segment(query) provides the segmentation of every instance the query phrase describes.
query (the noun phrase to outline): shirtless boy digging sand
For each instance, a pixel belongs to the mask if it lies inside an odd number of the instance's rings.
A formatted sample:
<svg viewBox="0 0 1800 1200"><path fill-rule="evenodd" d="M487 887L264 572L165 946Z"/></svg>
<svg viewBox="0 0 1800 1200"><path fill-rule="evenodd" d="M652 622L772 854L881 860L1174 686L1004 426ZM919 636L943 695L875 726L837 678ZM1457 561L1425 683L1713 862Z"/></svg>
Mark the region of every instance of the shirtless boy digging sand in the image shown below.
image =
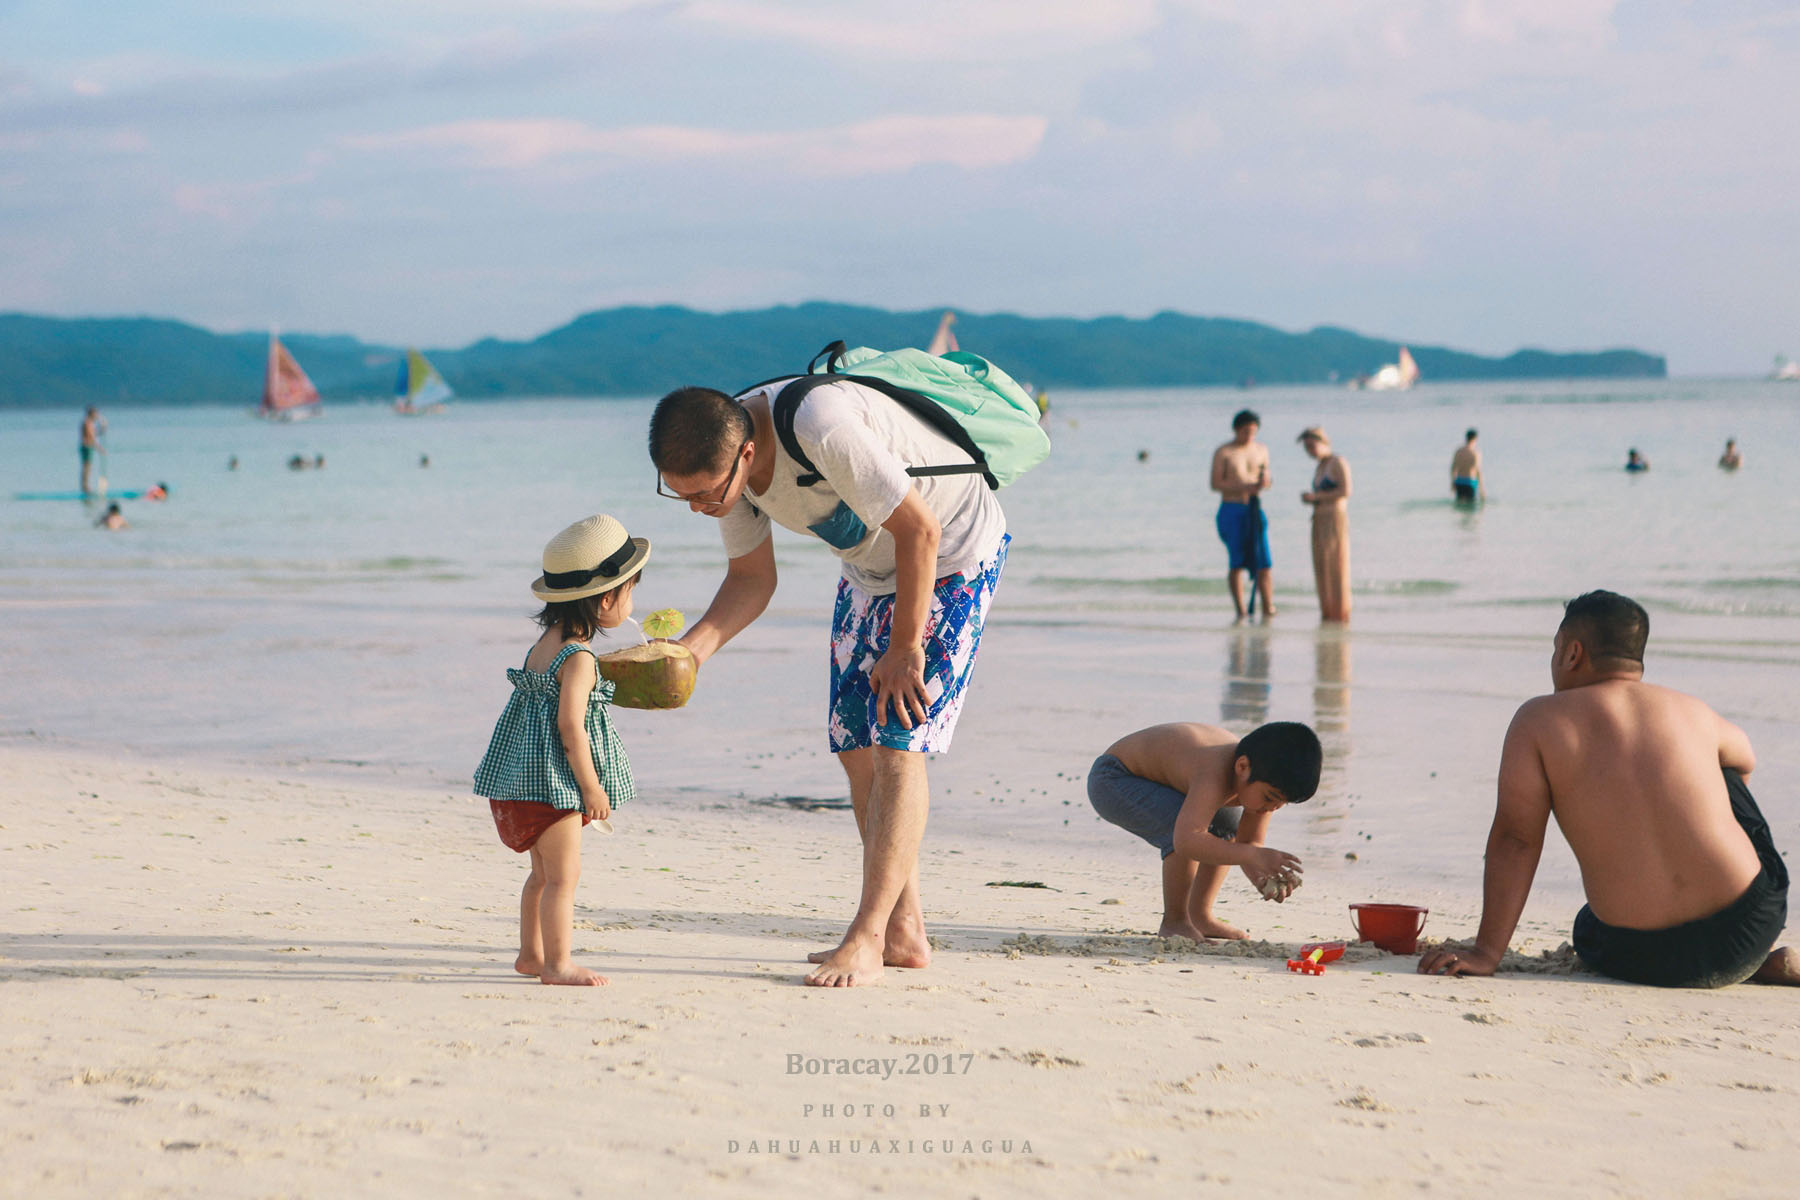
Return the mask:
<svg viewBox="0 0 1800 1200"><path fill-rule="evenodd" d="M1164 910L1159 936L1242 939L1247 933L1214 917L1212 907L1230 866L1239 866L1265 898L1281 902L1298 887L1302 866L1297 856L1262 845L1270 817L1284 805L1305 801L1317 791L1323 752L1314 730L1301 723L1277 722L1262 726L1241 738L1223 729L1196 723L1170 723L1147 728L1121 738L1095 761L1088 778L1089 799L1100 816L1144 839L1161 851Z"/></svg>

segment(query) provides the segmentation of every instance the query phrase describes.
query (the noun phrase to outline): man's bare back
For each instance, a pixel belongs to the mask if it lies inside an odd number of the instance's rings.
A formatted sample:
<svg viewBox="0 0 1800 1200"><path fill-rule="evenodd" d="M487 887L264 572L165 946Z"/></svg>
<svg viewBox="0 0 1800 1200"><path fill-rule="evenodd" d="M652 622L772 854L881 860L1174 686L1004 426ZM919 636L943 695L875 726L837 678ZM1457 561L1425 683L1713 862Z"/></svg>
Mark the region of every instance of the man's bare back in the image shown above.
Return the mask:
<svg viewBox="0 0 1800 1200"><path fill-rule="evenodd" d="M1776 945L1786 922L1789 875L1744 779L1756 764L1746 735L1694 697L1642 682L1650 616L1635 600L1599 589L1570 601L1555 638L1550 666L1554 693L1522 704L1507 732L1500 765L1496 810L1486 846L1481 924L1474 944L1429 950L1420 960L1419 972L1488 975L1497 970L1524 909L1553 814L1579 863L1588 904L1574 917L1574 950L1594 970L1627 981L1674 987L1716 987L1746 981L1800 985L1800 953Z"/></svg>
<svg viewBox="0 0 1800 1200"><path fill-rule="evenodd" d="M1540 760L1556 821L1579 861L1588 904L1602 921L1625 928L1663 929L1715 913L1739 897L1761 868L1756 851L1732 813L1721 769L1727 766L1747 776L1755 763L1747 737L1696 698L1639 681L1615 679L1536 698L1521 708L1507 737L1505 759L1521 753Z"/></svg>
<svg viewBox="0 0 1800 1200"><path fill-rule="evenodd" d="M1479 478L1481 459L1480 451L1471 445L1463 445L1454 450L1451 468L1452 477Z"/></svg>

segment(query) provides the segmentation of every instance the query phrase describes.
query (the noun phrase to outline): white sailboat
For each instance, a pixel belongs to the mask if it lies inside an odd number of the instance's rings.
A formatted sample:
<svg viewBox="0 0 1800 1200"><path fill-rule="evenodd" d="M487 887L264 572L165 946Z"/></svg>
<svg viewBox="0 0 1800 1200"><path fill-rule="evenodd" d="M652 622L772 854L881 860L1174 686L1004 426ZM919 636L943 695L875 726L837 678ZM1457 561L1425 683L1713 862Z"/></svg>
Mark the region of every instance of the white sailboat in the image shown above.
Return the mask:
<svg viewBox="0 0 1800 1200"><path fill-rule="evenodd" d="M935 356L940 356L960 349L952 327L956 319L954 311L947 311L942 314L939 325L926 351Z"/></svg>
<svg viewBox="0 0 1800 1200"><path fill-rule="evenodd" d="M1408 390L1419 380L1420 372L1407 347L1401 346L1397 363L1384 365L1371 376L1361 377L1351 382L1350 387L1371 390Z"/></svg>
<svg viewBox="0 0 1800 1200"><path fill-rule="evenodd" d="M1800 363L1778 355L1775 360L1775 366L1769 378L1775 381L1800 381Z"/></svg>

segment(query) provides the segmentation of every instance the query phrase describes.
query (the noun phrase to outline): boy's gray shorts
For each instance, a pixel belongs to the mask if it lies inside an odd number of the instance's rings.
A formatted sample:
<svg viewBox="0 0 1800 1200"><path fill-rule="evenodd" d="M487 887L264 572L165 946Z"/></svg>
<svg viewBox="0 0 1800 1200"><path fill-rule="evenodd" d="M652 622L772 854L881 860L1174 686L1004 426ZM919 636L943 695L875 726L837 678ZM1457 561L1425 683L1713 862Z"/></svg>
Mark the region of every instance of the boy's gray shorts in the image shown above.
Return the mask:
<svg viewBox="0 0 1800 1200"><path fill-rule="evenodd" d="M1174 852L1173 836L1176 819L1185 800L1184 794L1168 786L1133 775L1119 759L1109 753L1095 759L1087 781L1089 799L1096 812L1104 819L1129 831L1158 848L1164 859ZM1220 809L1211 820L1208 832L1224 840L1235 840L1242 809L1234 806Z"/></svg>

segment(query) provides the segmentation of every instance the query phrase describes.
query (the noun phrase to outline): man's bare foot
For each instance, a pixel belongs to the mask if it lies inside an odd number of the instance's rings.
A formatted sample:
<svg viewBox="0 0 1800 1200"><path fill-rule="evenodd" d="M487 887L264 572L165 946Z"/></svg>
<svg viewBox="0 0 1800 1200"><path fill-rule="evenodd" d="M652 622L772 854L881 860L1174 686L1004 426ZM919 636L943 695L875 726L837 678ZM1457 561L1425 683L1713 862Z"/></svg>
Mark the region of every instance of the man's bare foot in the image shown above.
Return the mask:
<svg viewBox="0 0 1800 1200"><path fill-rule="evenodd" d="M804 978L807 986L826 987L863 986L877 982L883 973L881 946L874 938L851 938L847 936L844 942L826 956L815 971Z"/></svg>
<svg viewBox="0 0 1800 1200"><path fill-rule="evenodd" d="M921 921L910 925L892 920L885 931L883 946L883 966L920 969L930 966L931 948ZM836 950L822 950L809 953L807 957L809 963L822 964L834 954Z"/></svg>
<svg viewBox="0 0 1800 1200"><path fill-rule="evenodd" d="M515 959L514 969L518 974L534 977L541 975L543 968L541 960L526 955L522 953Z"/></svg>
<svg viewBox="0 0 1800 1200"><path fill-rule="evenodd" d="M1800 986L1800 953L1791 947L1779 947L1771 953L1762 966L1751 978L1750 982L1773 985Z"/></svg>
<svg viewBox="0 0 1800 1200"><path fill-rule="evenodd" d="M545 969L539 976L540 982L546 985L587 986L605 986L609 984L608 979L589 969L571 964L564 968L556 970Z"/></svg>

